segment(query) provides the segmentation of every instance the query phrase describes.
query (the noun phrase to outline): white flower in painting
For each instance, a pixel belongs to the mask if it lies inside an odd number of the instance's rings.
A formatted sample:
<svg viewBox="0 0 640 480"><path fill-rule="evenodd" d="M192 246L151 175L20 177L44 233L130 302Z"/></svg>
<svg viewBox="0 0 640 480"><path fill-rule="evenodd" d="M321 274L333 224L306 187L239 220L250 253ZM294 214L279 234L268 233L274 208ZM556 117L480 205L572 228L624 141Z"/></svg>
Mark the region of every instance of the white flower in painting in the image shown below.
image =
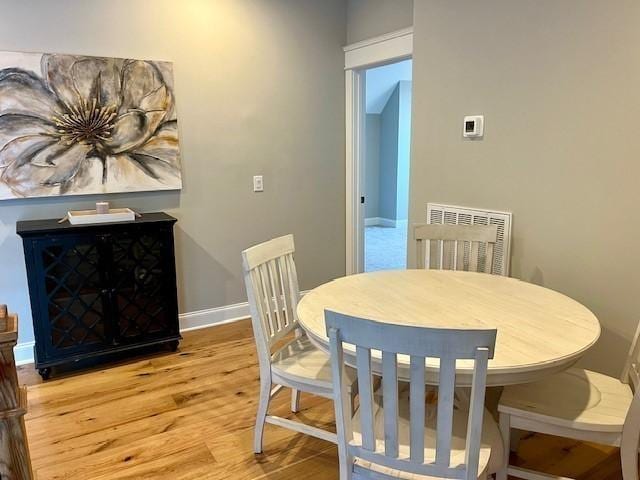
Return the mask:
<svg viewBox="0 0 640 480"><path fill-rule="evenodd" d="M180 159L172 93L160 64L144 61L63 55L43 55L41 64L42 78L29 71L13 68L0 69L0 181L8 186L16 196L48 195L81 192L92 186L114 182L135 183L141 181L148 185L174 185L180 181Z"/></svg>

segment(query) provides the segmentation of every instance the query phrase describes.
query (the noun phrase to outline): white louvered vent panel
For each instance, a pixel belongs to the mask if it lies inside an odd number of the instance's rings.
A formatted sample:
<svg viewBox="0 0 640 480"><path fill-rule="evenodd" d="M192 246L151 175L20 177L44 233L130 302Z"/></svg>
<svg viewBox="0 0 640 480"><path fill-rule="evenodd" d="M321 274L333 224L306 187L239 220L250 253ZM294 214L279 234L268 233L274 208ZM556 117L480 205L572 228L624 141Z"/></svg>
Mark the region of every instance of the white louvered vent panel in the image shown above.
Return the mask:
<svg viewBox="0 0 640 480"><path fill-rule="evenodd" d="M439 224L444 223L442 222L443 214L443 210L435 209L434 209L430 211L430 214L428 219L428 223Z"/></svg>
<svg viewBox="0 0 640 480"><path fill-rule="evenodd" d="M473 224L488 225L497 225L498 229L498 234L497 241L494 252L495 258L492 273L507 276L509 275L512 214L508 212L488 211L478 209L432 203L428 203L427 208L427 222L435 224L460 224L469 225ZM480 251L480 258L482 264L487 251L483 245ZM469 246L467 245L465 249L465 264L468 260Z"/></svg>

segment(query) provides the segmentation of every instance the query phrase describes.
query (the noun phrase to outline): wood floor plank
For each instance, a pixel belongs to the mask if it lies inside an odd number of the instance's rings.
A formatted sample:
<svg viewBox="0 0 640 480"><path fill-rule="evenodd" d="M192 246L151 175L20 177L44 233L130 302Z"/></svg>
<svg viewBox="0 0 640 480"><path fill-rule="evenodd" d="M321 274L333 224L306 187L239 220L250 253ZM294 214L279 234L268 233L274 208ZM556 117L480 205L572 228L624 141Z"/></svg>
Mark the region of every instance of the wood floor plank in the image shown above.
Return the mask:
<svg viewBox="0 0 640 480"><path fill-rule="evenodd" d="M140 440L182 429L185 436L189 436L195 431L202 433L212 424L208 419L203 419L187 409L173 409L162 412L156 412L143 418L92 432L66 438L45 438L39 441L30 441L33 463L36 468L42 468L52 464L86 457L107 450L125 446Z"/></svg>
<svg viewBox="0 0 640 480"><path fill-rule="evenodd" d="M165 396L159 397L153 393L137 395L133 397L107 402L85 409L68 413L56 413L52 415L43 415L34 419L27 419L29 439L36 445L40 442L46 442L52 440L63 440L90 433L114 426L124 424L166 411L176 409L176 405L171 396Z"/></svg>
<svg viewBox="0 0 640 480"><path fill-rule="evenodd" d="M265 434L264 453L256 456L248 446L252 445L253 429L246 429L232 432L226 435L209 438L206 443L219 465L227 474L227 478L242 480L248 480L265 477L278 479L284 470L313 457L335 451L335 446L327 442L313 437L303 436L287 430L270 425L266 425ZM335 459L332 452L329 456L335 464Z"/></svg>
<svg viewBox="0 0 640 480"><path fill-rule="evenodd" d="M131 467L127 467L127 469L116 474L108 473L93 478L93 480L154 480L160 478L170 478L178 480L206 480L219 478L220 471L205 445L201 444L193 448L183 450L174 455L161 457L155 460Z"/></svg>
<svg viewBox="0 0 640 480"><path fill-rule="evenodd" d="M201 438L194 436L186 436L173 432L167 434L144 438L123 447L113 448L84 457L81 461L74 459L64 462L60 462L44 468L37 469L39 479L57 480L81 478L90 479L155 478L159 477L145 477L148 473L143 472L158 472L166 469L176 471L182 466L184 471L196 458L199 465L204 460L212 466L216 462Z"/></svg>
<svg viewBox="0 0 640 480"><path fill-rule="evenodd" d="M512 455L511 462L516 465L537 470L549 474L574 478L581 480L604 480L609 475L613 475L610 479L621 478L620 470L619 449L602 445L586 442L582 442L553 436L536 434L529 434L521 440L517 455Z"/></svg>
<svg viewBox="0 0 640 480"><path fill-rule="evenodd" d="M266 425L264 453L256 456L252 452L253 427L258 393L258 368L250 321L243 321L218 327L185 333L179 352L161 353L80 372L55 375L50 381L42 382L31 366L19 367L20 380L29 385L29 412L26 419L33 464L39 480L84 480L183 479L295 480L338 479L336 448L332 444L270 425ZM540 435L531 435L524 438L514 462L527 467L584 480L621 480L619 451L614 448ZM332 404L325 399L303 394L300 413L294 414L289 411L289 392L285 390L271 404L271 413L311 423L322 428L334 429Z"/></svg>
<svg viewBox="0 0 640 480"><path fill-rule="evenodd" d="M220 377L238 373L243 374L252 365L250 356L245 353L246 345L252 339L245 339L244 342L229 342L216 348L216 352L207 355L199 354L184 356L179 353L165 355L157 359L158 363L152 361L131 365L123 365L110 369L105 369L94 372L88 377L83 390L78 391L76 376L52 382L49 389L35 389L30 396L30 418L36 418L44 413L50 415L57 411L64 414L92 407L97 404L153 392L160 396L164 393L174 394L186 389L193 389L200 385L217 385L220 381ZM242 365L235 369L229 365ZM257 362L254 368L257 376ZM73 398L73 402L69 402L69 398Z"/></svg>

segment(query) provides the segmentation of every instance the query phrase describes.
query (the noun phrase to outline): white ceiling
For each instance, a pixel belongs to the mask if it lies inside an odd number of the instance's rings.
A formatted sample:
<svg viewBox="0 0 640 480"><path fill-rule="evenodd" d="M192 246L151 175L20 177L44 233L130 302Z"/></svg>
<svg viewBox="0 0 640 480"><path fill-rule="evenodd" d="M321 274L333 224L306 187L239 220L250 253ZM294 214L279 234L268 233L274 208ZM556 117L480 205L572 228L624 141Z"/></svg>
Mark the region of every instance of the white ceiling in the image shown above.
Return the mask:
<svg viewBox="0 0 640 480"><path fill-rule="evenodd" d="M398 81L411 81L412 77L412 61L411 59L371 69L366 71L366 113L373 113L378 114L382 111L393 91Z"/></svg>

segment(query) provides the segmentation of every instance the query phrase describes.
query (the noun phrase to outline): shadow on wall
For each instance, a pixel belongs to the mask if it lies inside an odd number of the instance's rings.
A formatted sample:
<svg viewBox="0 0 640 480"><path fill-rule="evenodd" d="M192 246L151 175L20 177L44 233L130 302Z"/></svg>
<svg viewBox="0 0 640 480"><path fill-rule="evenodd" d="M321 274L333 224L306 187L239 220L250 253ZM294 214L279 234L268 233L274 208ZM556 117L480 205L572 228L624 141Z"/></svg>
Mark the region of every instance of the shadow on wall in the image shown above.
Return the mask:
<svg viewBox="0 0 640 480"><path fill-rule="evenodd" d="M610 375L616 377L620 375L622 367L625 363L630 342L628 338L606 327L606 325L619 325L627 323L628 319L612 318L613 312L600 312L593 310L600 323L601 327L601 335L597 342L578 363L578 366ZM521 264L520 260L522 256L512 250L511 269L511 276L537 285L559 291L554 285L546 285L544 272L538 265L530 272L525 274L521 272ZM559 292L574 298L585 306L590 304L583 299L577 298L564 292ZM607 362L602 362L601 358L606 358ZM518 242L518 243L521 247L523 242Z"/></svg>
<svg viewBox="0 0 640 480"><path fill-rule="evenodd" d="M601 320L602 332L597 344L589 350L584 359L579 361L579 366L610 375L615 377L619 377L623 366L626 360L628 351L631 343L629 339L607 328ZM607 358L606 366L603 370L603 365L602 358ZM621 366L619 369L612 369L611 365ZM609 321L608 324L616 324L616 321Z"/></svg>
<svg viewBox="0 0 640 480"><path fill-rule="evenodd" d="M233 272L215 259L211 254L212 249L198 243L195 238L185 231L178 222L175 227L175 243L178 285L179 308L181 313L185 312L184 305L227 305L232 302L233 294L226 290L232 291L232 286L237 280ZM187 284L187 275L191 278L206 279L206 288L194 290L184 288ZM238 265L242 262L239 248L237 257ZM215 296L215 302L211 301Z"/></svg>
<svg viewBox="0 0 640 480"><path fill-rule="evenodd" d="M542 271L539 267L536 267L533 272L529 277L528 282L541 286L544 286L544 275Z"/></svg>

